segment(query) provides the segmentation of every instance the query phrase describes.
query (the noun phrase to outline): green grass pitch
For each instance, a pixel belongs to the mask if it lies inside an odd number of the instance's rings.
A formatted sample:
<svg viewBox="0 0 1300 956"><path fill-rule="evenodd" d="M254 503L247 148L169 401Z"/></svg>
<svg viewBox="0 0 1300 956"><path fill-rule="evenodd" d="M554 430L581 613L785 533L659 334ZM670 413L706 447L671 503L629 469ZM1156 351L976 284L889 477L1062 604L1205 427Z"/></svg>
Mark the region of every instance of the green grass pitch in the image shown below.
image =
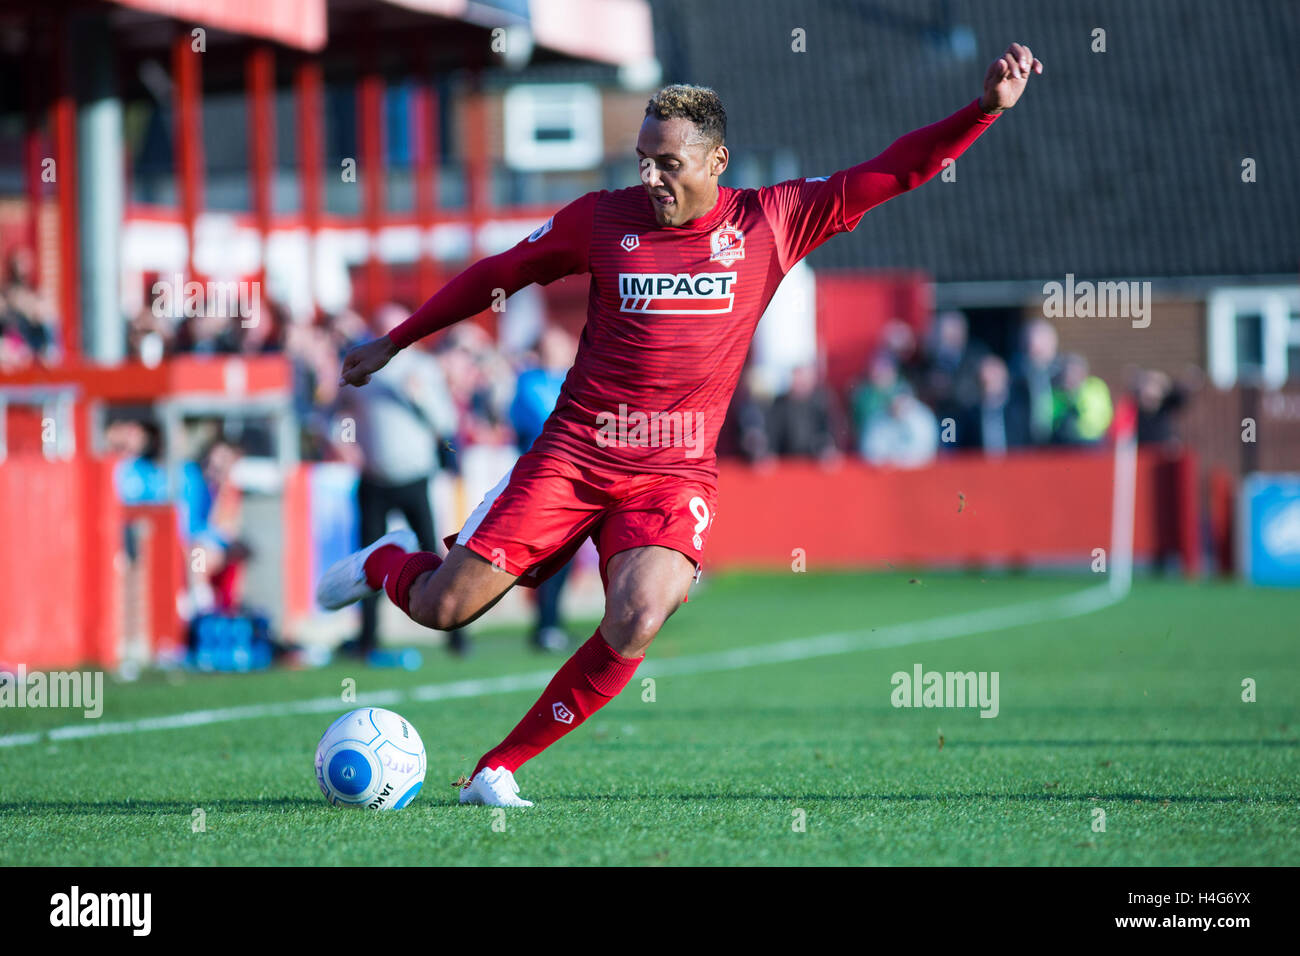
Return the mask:
<svg viewBox="0 0 1300 956"><path fill-rule="evenodd" d="M322 801L311 768L316 741L336 713L290 715L0 747L0 865L736 864L743 865L1300 865L1300 596L1234 585L1140 579L1123 602L1084 616L906 645L657 679L651 703L637 678L612 704L517 774L532 809L499 812L456 805L452 782L513 726L536 689L432 702L405 697L390 706L414 722L429 750L424 792L401 813L334 810ZM836 632L860 631L1063 595L1096 585L1098 578L1041 575L788 573L780 575L734 574L707 579L656 640L650 659L666 661ZM107 682L103 724L215 708L339 696L344 678L355 678L362 705L368 692L555 669L560 661L527 653L519 633L485 630L471 659L453 662L434 651L416 674L345 667L239 676L152 673L131 684ZM989 720L973 709L895 708L890 677L919 663L927 670L999 672L999 715ZM0 737L80 723L75 712L0 709ZM1257 701L1241 700L1246 677L1255 680ZM206 827L194 833L199 808Z"/></svg>

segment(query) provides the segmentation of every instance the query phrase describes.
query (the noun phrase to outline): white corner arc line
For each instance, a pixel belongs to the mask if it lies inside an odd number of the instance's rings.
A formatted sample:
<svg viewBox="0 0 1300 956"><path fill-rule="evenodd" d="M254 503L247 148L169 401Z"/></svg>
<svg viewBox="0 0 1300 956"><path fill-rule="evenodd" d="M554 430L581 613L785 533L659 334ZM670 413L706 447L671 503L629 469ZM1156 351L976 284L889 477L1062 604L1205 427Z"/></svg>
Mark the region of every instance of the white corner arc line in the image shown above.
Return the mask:
<svg viewBox="0 0 1300 956"><path fill-rule="evenodd" d="M1084 615L1113 606L1126 596L1104 584L1066 595L873 629L828 634L730 650L646 662L644 676L659 677L724 671L968 636ZM87 722L40 731L0 736L0 749L57 741L142 732L178 729L244 720L336 712L345 706L337 696L298 701L211 709L125 721ZM488 678L472 679L357 695L356 706L391 706L405 701L434 702L545 688L555 672L547 670Z"/></svg>

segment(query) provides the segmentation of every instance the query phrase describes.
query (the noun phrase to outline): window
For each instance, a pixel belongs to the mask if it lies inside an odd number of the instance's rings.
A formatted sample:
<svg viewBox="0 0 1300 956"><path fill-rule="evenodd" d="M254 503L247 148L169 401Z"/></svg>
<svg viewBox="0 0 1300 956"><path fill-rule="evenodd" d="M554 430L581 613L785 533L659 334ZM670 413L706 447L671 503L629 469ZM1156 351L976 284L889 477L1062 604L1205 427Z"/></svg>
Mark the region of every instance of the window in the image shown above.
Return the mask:
<svg viewBox="0 0 1300 956"><path fill-rule="evenodd" d="M1287 382L1300 382L1300 307L1293 307L1288 311L1287 324L1288 331L1287 342Z"/></svg>
<svg viewBox="0 0 1300 956"><path fill-rule="evenodd" d="M325 153L324 184L326 213L357 217L361 210L361 177L365 174L360 165L357 120L357 85L351 82L331 82L326 85L324 93L324 113L322 127ZM349 163L353 175L345 182L343 176L345 162Z"/></svg>
<svg viewBox="0 0 1300 956"><path fill-rule="evenodd" d="M1240 383L1277 389L1288 381L1300 380L1300 288L1291 287L1221 289L1211 294L1208 301L1208 369L1211 380L1219 388L1229 388Z"/></svg>
<svg viewBox="0 0 1300 956"><path fill-rule="evenodd" d="M204 170L204 200L206 209L224 211L247 211L251 209L248 131L248 108L246 92L242 89L227 92L205 91L202 102L202 127Z"/></svg>
<svg viewBox="0 0 1300 956"><path fill-rule="evenodd" d="M1257 384L1262 382L1264 377L1264 333L1265 321L1263 314L1253 311L1235 314L1236 372L1237 380L1246 384Z"/></svg>
<svg viewBox="0 0 1300 956"><path fill-rule="evenodd" d="M530 84L512 87L504 96L505 158L510 167L523 171L589 169L599 165L603 157L600 96L594 87L582 84Z"/></svg>

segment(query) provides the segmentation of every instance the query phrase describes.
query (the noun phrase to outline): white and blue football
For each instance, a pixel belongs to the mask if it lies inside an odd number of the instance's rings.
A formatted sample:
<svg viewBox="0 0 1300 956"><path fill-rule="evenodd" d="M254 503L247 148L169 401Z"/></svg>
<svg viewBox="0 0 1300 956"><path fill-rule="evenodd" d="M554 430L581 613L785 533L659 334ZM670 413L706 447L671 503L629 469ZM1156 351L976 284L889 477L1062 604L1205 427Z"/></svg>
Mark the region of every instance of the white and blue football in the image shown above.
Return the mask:
<svg viewBox="0 0 1300 956"><path fill-rule="evenodd" d="M410 803L421 789L426 771L426 751L420 736L413 726L397 713L379 708L361 708L345 714L333 722L321 738L315 757L316 779L326 799L335 806L385 810L402 809Z"/></svg>

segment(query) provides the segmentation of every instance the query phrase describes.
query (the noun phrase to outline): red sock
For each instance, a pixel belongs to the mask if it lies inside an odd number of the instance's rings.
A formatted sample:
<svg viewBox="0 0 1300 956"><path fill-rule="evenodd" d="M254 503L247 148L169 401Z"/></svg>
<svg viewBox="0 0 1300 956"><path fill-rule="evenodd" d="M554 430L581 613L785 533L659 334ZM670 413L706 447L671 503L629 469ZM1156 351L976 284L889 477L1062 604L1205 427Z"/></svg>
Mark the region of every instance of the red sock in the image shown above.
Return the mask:
<svg viewBox="0 0 1300 956"><path fill-rule="evenodd" d="M410 614L409 603L411 586L419 576L428 571L436 570L443 560L431 552L407 553L395 545L387 545L374 551L366 560L364 568L367 583L372 587L383 587L393 603L405 613Z"/></svg>
<svg viewBox="0 0 1300 956"><path fill-rule="evenodd" d="M583 722L617 695L627 684L644 658L627 659L612 649L598 630L559 670L535 704L503 742L482 757L471 776L485 767L504 767L512 772Z"/></svg>
<svg viewBox="0 0 1300 956"><path fill-rule="evenodd" d="M409 554L396 545L390 544L382 547L373 552L365 561L364 568L367 583L370 587L378 589L384 587L384 580L397 566L398 568Z"/></svg>

